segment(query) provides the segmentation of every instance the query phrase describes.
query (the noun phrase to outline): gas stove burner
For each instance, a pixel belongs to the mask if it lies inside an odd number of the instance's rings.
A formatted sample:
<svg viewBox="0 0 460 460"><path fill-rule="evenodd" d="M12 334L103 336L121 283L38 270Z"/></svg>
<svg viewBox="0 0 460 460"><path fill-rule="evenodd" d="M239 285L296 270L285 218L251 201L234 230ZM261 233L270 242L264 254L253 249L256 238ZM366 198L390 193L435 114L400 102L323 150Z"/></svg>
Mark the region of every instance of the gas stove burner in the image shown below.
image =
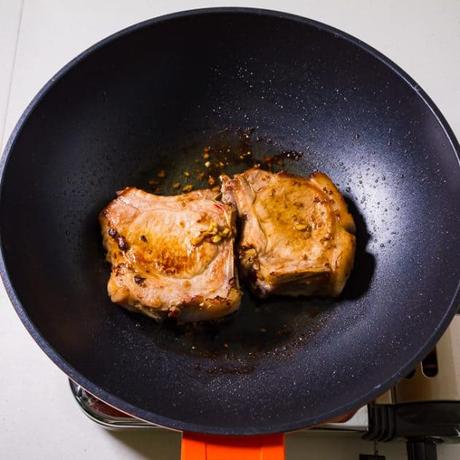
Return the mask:
<svg viewBox="0 0 460 460"><path fill-rule="evenodd" d="M392 389L388 391L371 403L359 409L350 420L339 423L327 423L305 431L317 432L354 433L374 443L398 440L407 440L408 460L429 460L436 459L436 445L440 442L460 442L460 386L456 383L460 370L460 355L454 352L460 348L460 315L457 315L444 335L424 360L418 364L410 374L404 378ZM78 404L87 417L107 429L165 429L158 426L133 417L99 400L73 381L70 381L70 388ZM376 455L361 455L360 460L384 460L383 456Z"/></svg>
<svg viewBox="0 0 460 460"><path fill-rule="evenodd" d="M85 415L93 421L102 426L109 429L131 429L135 428L142 429L164 429L164 428L133 417L116 409L100 400L92 395L79 385L74 382L69 380L71 390L75 399ZM329 431L354 433L365 433L368 429L368 412L367 407L362 407L347 422L325 424L311 429L315 431Z"/></svg>

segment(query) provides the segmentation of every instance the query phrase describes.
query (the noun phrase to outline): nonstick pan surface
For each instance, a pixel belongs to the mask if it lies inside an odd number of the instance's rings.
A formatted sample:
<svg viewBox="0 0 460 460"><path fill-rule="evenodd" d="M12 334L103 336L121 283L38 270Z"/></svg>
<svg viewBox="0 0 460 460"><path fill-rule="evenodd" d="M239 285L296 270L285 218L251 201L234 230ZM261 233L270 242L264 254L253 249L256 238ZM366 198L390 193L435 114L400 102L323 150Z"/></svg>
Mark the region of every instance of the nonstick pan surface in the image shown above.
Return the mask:
<svg viewBox="0 0 460 460"><path fill-rule="evenodd" d="M111 36L79 56L56 75L35 98L15 128L3 157L0 203L2 274L10 297L22 321L40 346L69 376L99 398L139 418L175 429L224 434L247 434L281 432L308 426L347 412L377 396L401 378L434 346L458 307L460 186L459 147L444 118L419 86L392 62L357 39L314 21L275 12L235 8L192 11L150 20ZM195 168L205 146L237 150L249 147L256 157L296 151L295 160L286 159L284 169L304 176L317 169L327 172L345 194L358 227L356 266L344 294L336 300L273 298L261 303L246 293L240 313L221 325L204 325L193 330L155 322L111 304L106 291L109 268L104 260L97 214L125 186L151 187L148 181L162 169L167 172L163 193L187 169Z"/></svg>

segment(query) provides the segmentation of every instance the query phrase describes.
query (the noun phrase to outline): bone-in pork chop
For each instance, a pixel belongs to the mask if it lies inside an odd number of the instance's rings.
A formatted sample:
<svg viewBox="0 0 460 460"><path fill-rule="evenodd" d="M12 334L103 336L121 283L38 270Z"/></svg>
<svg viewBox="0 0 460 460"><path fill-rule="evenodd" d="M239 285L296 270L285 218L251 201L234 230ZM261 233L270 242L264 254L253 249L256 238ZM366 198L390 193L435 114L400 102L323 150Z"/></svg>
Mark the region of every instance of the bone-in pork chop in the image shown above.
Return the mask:
<svg viewBox="0 0 460 460"><path fill-rule="evenodd" d="M209 190L202 190L176 196L157 196L135 188L126 188L100 213L103 241L112 270L107 290L112 301L130 309L142 312L158 320L166 316L175 317L180 321L196 321L220 318L238 309L241 297L234 259L235 212L233 206L216 201L216 193Z"/></svg>
<svg viewBox="0 0 460 460"><path fill-rule="evenodd" d="M332 181L323 173L315 173L306 178L280 173L272 173L257 169L251 169L232 178L221 176L223 201L235 205L241 219L241 230L239 246L240 272L257 294L264 297L272 293L295 296L304 295L337 296L342 291L352 268L355 249L355 225L343 198Z"/></svg>

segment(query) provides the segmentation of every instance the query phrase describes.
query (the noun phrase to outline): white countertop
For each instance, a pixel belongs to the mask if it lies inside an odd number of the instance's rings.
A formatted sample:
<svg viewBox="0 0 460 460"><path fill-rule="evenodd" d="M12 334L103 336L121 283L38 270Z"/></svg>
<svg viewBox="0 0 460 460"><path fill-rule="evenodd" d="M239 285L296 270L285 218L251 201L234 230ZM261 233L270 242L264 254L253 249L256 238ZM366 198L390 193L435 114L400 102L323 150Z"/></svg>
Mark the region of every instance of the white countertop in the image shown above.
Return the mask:
<svg viewBox="0 0 460 460"><path fill-rule="evenodd" d="M385 54L409 73L431 97L442 111L456 134L460 137L460 0L388 0L384 1L360 0L309 1L283 0L242 1L142 0L81 0L0 0L0 56L2 63L0 74L0 140L4 145L16 121L32 97L48 79L68 61L93 43L118 30L144 19L180 10L213 6L253 6L291 12L327 23L358 37ZM179 459L179 434L162 430L144 432L108 432L86 419L72 399L65 376L44 354L30 337L18 319L4 291L0 287L0 459L145 459ZM330 437L299 433L287 436L287 460L329 459L358 460L358 453L372 453L372 443L349 437ZM379 451L390 460L406 459L403 443L379 444ZM460 457L460 445L443 445L438 448L439 460L453 460Z"/></svg>

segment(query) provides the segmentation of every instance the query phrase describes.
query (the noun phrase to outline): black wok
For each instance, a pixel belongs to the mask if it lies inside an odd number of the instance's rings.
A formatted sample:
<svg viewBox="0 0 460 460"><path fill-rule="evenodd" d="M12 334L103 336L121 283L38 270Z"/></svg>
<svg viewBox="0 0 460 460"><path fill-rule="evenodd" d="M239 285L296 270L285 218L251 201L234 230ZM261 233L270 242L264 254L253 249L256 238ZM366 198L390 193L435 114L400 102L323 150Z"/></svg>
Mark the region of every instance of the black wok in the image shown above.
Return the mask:
<svg viewBox="0 0 460 460"><path fill-rule="evenodd" d="M0 204L2 274L9 296L25 326L45 352L70 377L99 398L139 418L179 430L219 434L260 434L282 432L312 425L354 409L389 388L429 352L447 326L459 304L460 240L459 236L460 194L459 146L441 113L415 82L388 59L353 37L314 21L275 12L235 8L184 12L137 24L102 41L67 65L39 92L15 128L3 156ZM119 189L131 185L149 189L149 179L160 169L167 170L166 189L186 168L192 168L205 145L250 147L258 157L296 150L302 157L284 162L288 171L305 175L319 168L340 185L358 225L358 249L354 271L344 294L336 300L274 298L260 303L246 293L241 312L224 324L201 326L195 332L169 324L163 325L113 305L105 292L109 269L104 260L97 215Z"/></svg>

